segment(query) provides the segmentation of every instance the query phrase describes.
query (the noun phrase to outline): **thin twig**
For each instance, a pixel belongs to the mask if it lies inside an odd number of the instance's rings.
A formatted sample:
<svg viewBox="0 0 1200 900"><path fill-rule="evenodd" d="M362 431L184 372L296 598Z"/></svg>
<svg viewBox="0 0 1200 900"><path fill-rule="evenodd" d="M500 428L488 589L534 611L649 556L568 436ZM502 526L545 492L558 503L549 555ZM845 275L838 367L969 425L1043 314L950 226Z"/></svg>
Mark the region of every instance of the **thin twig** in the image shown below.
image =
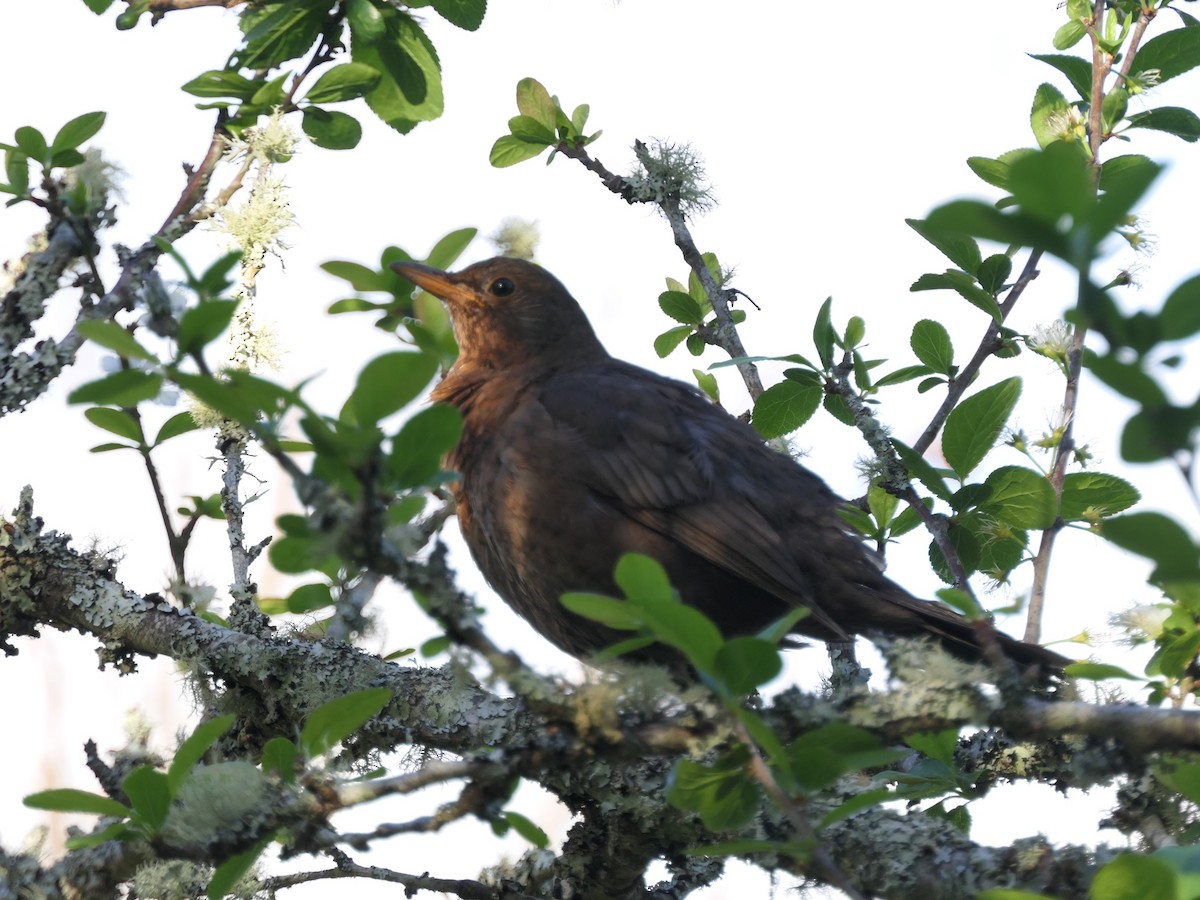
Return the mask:
<svg viewBox="0 0 1200 900"><path fill-rule="evenodd" d="M1056 508L1060 505L1066 470L1075 448L1073 432L1087 328L1080 323L1074 330L1067 356L1066 382L1061 409L1061 432L1048 478L1056 499ZM1100 148L1104 139L1101 114L1104 98L1104 85L1111 68L1113 57L1101 47L1099 30L1105 4L1103 0L1096 0L1092 23L1087 27L1093 48L1092 80L1088 127L1091 171L1094 185L1098 187L1100 172ZM1051 560L1057 537L1065 524L1060 516L1050 527L1043 531L1036 556L1033 561L1033 577L1024 640L1030 644L1040 641ZM1076 309L1082 309L1089 289L1091 255L1079 265Z"/></svg>
<svg viewBox="0 0 1200 900"><path fill-rule="evenodd" d="M942 403L920 436L913 444L913 450L923 455L932 445L950 413L954 409L962 395L973 382L982 365L998 349L1001 324L1006 320L1025 289L1039 274L1038 265L1042 256L1042 250L1033 250L1030 255L1019 277L1009 290L1005 298L999 305L1001 316L999 321L991 321L971 360L958 372L948 386L947 394Z"/></svg>
<svg viewBox="0 0 1200 900"><path fill-rule="evenodd" d="M185 575L185 554L191 530L189 527L185 536L176 532L173 525L164 490L155 464L151 455L150 445L143 444L138 448L144 463L167 538L169 549L177 580L183 582ZM142 429L142 419L138 407L126 407L123 411L132 417L138 426L140 432Z"/></svg>
<svg viewBox="0 0 1200 900"><path fill-rule="evenodd" d="M817 838L815 831L794 800L781 787L763 758L757 745L752 739L744 724L739 720L736 726L738 736L750 753L749 771L752 777L759 783L775 805L783 813L801 841L811 846L811 866L826 883L842 891L852 900L867 900L864 896L837 865Z"/></svg>
<svg viewBox="0 0 1200 900"><path fill-rule="evenodd" d="M706 291L713 309L716 320L716 329L697 330L706 342L713 344L726 352L731 359L742 359L737 368L752 399L756 400L765 391L755 364L743 360L748 356L730 313L730 301L739 292L718 286L696 245L677 197L670 196L657 203L671 227L675 243L690 268ZM598 176L605 187L629 203L651 202L637 197L632 185L622 176L610 171L598 160L590 156L582 146L576 146L563 142L555 150L578 162ZM637 140L635 150L640 159L646 152L645 144Z"/></svg>

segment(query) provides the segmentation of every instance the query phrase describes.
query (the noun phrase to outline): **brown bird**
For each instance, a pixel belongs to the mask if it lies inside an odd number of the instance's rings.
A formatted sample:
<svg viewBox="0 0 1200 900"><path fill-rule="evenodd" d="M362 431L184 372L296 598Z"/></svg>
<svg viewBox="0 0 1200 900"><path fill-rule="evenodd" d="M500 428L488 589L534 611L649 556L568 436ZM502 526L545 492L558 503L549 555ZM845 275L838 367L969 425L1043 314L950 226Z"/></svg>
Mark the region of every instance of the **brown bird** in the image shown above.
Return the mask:
<svg viewBox="0 0 1200 900"><path fill-rule="evenodd" d="M683 601L701 610L727 635L756 633L798 605L812 611L794 630L825 641L848 641L856 634L932 635L961 657L978 658L981 652L972 623L943 606L917 599L882 575L877 564L836 513L842 502L814 473L767 447L753 429L706 400L696 389L614 358L602 346L578 303L558 280L536 264L497 257L452 274L415 263L394 263L392 269L447 303L461 353L432 395L462 412L465 432L446 464L461 475L455 490L459 523L474 559L498 594L552 643L581 659L629 636L569 612L559 601L562 593L580 591L617 594L612 575L617 560L628 551L649 555L664 567ZM1060 669L1067 660L1051 651L998 634L1002 650L1017 663ZM639 656L664 659L665 648L648 647Z"/></svg>

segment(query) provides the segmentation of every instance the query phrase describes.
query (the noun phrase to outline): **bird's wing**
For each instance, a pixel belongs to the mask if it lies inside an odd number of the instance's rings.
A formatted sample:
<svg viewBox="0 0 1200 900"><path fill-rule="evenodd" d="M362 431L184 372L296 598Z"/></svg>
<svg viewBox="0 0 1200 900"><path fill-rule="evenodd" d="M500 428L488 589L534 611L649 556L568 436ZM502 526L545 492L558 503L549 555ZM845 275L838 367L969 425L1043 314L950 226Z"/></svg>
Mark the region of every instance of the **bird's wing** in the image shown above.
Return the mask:
<svg viewBox="0 0 1200 900"><path fill-rule="evenodd" d="M618 362L598 371L594 369L569 377L561 372L538 389L538 404L553 423L557 441L569 441L578 452L568 455L570 475L581 480L635 521L680 543L694 553L790 603L799 603L811 609L813 618L838 636L847 634L820 606L813 582L799 564L796 548L789 546L769 510L789 499L777 495L781 462L787 465L783 480L789 493L807 488L823 513L828 513L836 529L841 526L833 512L836 499L816 476L782 458L775 460L754 433L684 385Z"/></svg>

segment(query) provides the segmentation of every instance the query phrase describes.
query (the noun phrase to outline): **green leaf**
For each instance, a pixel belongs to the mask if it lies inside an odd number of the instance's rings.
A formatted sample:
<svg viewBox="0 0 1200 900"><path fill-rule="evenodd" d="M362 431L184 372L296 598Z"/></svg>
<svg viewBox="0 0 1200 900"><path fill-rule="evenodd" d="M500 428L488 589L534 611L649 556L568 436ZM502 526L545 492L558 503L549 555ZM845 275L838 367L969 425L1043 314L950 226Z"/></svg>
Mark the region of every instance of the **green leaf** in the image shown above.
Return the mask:
<svg viewBox="0 0 1200 900"><path fill-rule="evenodd" d="M989 293L995 295L1002 290L1012 270L1012 259L1007 253L998 253L987 257L981 264L976 274L978 280L982 288Z"/></svg>
<svg viewBox="0 0 1200 900"><path fill-rule="evenodd" d="M635 630L642 626L642 618L629 602L597 594L577 592L563 594L560 601L565 608L575 614L618 630Z"/></svg>
<svg viewBox="0 0 1200 900"><path fill-rule="evenodd" d="M669 803L678 808L698 813L706 828L715 831L721 831L738 828L749 822L757 811L760 797L759 788L739 769L717 769L686 759L678 760L670 778L666 796Z"/></svg>
<svg viewBox="0 0 1200 900"><path fill-rule="evenodd" d="M704 315L696 301L689 294L678 291L666 291L659 295L659 306L665 314L679 322L689 325L699 325L703 323Z"/></svg>
<svg viewBox="0 0 1200 900"><path fill-rule="evenodd" d="M85 417L96 426L140 445L144 443L144 435L140 425L136 419L124 410L101 407L94 407L84 411Z"/></svg>
<svg viewBox="0 0 1200 900"><path fill-rule="evenodd" d="M49 149L52 154L65 150L75 149L81 146L98 132L102 127L106 118L106 113L98 111L81 115L70 120L60 128L50 145Z"/></svg>
<svg viewBox="0 0 1200 900"><path fill-rule="evenodd" d="M980 509L995 515L1000 520L1015 528L1044 530L1051 527L1057 518L1057 502L1054 491L1046 477L1031 469L1018 466L1004 466L990 473L984 483L993 490Z"/></svg>
<svg viewBox="0 0 1200 900"><path fill-rule="evenodd" d="M126 358L139 359L149 362L158 362L157 357L139 344L136 340L125 328L110 320L91 319L79 322L75 329L84 337Z"/></svg>
<svg viewBox="0 0 1200 900"><path fill-rule="evenodd" d="M116 0L84 0L85 5L94 13L99 15L105 12L112 4Z"/></svg>
<svg viewBox="0 0 1200 900"><path fill-rule="evenodd" d="M385 23L379 9L369 0L348 0L346 5L347 21L351 30L353 40L368 43L372 43L384 36L386 29Z"/></svg>
<svg viewBox="0 0 1200 900"><path fill-rule="evenodd" d="M85 384L68 394L68 403L87 403L127 407L135 406L140 402L156 398L161 390L163 379L161 375L148 373L134 369L119 371L97 380Z"/></svg>
<svg viewBox="0 0 1200 900"><path fill-rule="evenodd" d="M1175 875L1166 863L1155 858L1129 853L1122 853L1097 871L1089 890L1090 900L1179 900L1175 888Z"/></svg>
<svg viewBox="0 0 1200 900"><path fill-rule="evenodd" d="M1056 120L1066 114L1069 107L1064 96L1052 84L1042 83L1036 91L1031 113L1031 127L1039 145L1043 149L1059 141L1059 134L1051 127L1052 119ZM1057 50L1065 48L1056 45Z"/></svg>
<svg viewBox="0 0 1200 900"><path fill-rule="evenodd" d="M931 227L927 221L909 218L904 221L939 250L959 268L968 273L974 275L982 259L980 248L976 242L969 236Z"/></svg>
<svg viewBox="0 0 1200 900"><path fill-rule="evenodd" d="M1107 133L1112 130L1125 116L1128 106L1128 91L1123 88L1113 88L1105 95L1102 105L1102 126Z"/></svg>
<svg viewBox="0 0 1200 900"><path fill-rule="evenodd" d="M1193 448L1193 436L1197 427L1197 410L1169 406L1156 409L1143 409L1130 418L1122 429L1120 447L1122 457L1129 462L1153 462L1172 457L1181 452L1190 452Z"/></svg>
<svg viewBox="0 0 1200 900"><path fill-rule="evenodd" d="M270 839L264 839L249 850L231 857L217 866L208 884L207 893L208 900L223 900L233 889L242 878L249 871L270 842Z"/></svg>
<svg viewBox="0 0 1200 900"><path fill-rule="evenodd" d="M1067 49L1079 42L1086 34L1086 27L1080 21L1071 21L1064 24L1057 29L1051 43L1056 49L1063 50Z"/></svg>
<svg viewBox="0 0 1200 900"><path fill-rule="evenodd" d="M1140 493L1129 482L1115 476L1096 472L1074 472L1066 475L1063 482L1060 514L1065 521L1092 521L1097 518L1121 512L1140 501Z"/></svg>
<svg viewBox="0 0 1200 900"><path fill-rule="evenodd" d="M200 97L234 97L244 102L249 101L262 86L264 82L247 78L236 71L222 69L206 71L183 85L181 89L185 92Z"/></svg>
<svg viewBox="0 0 1200 900"><path fill-rule="evenodd" d="M984 618L985 614L982 608L973 596L965 591L954 587L950 587L937 590L935 595L943 602L969 619L976 620ZM971 555L960 552L964 544L951 541L956 544L955 550L959 552L960 560L969 573L977 567L977 560ZM960 528L955 531L961 538L970 534L964 529Z"/></svg>
<svg viewBox="0 0 1200 900"><path fill-rule="evenodd" d="M144 837L124 821L112 823L102 829L85 834L75 834L67 838L65 846L69 850L81 849L98 846L111 840L116 841L134 841Z"/></svg>
<svg viewBox="0 0 1200 900"><path fill-rule="evenodd" d="M828 369L832 366L833 350L836 339L836 333L832 327L831 314L832 297L828 297L822 305L814 322L813 335L814 343L823 366Z"/></svg>
<svg viewBox="0 0 1200 900"><path fill-rule="evenodd" d="M360 424L375 423L402 408L418 396L437 372L438 360L423 353L398 351L382 355L368 362L360 374L355 388L346 404Z"/></svg>
<svg viewBox="0 0 1200 900"><path fill-rule="evenodd" d="M15 132L15 139L18 147L28 158L41 162L46 160L49 148L45 138L39 130L31 126L23 126L17 128Z"/></svg>
<svg viewBox="0 0 1200 900"><path fill-rule="evenodd" d="M972 157L967 160L968 167L978 176L987 183L1007 191L1008 177L1012 164L1017 160L1027 155L1038 152L1031 148L1018 148L1005 153L996 159L991 159L983 157Z"/></svg>
<svg viewBox="0 0 1200 900"><path fill-rule="evenodd" d="M1200 849L1193 845L1184 846L1167 846L1161 847L1153 853L1153 857L1166 863L1174 871L1176 878L1176 896L1180 898L1193 898L1200 897Z"/></svg>
<svg viewBox="0 0 1200 900"><path fill-rule="evenodd" d="M290 75L286 72L268 81L261 82L249 101L250 105L260 110L265 111L283 105L288 99L287 89L284 85Z"/></svg>
<svg viewBox="0 0 1200 900"><path fill-rule="evenodd" d="M689 326L676 326L656 337L653 345L656 353L660 358L664 358L676 349L694 330Z"/></svg>
<svg viewBox="0 0 1200 900"><path fill-rule="evenodd" d="M1032 58L1039 60L1053 67L1065 75L1082 100L1090 103L1091 95L1091 84L1092 80L1091 65L1089 61L1076 56L1052 54L1046 55L1037 55L1031 54Z"/></svg>
<svg viewBox="0 0 1200 900"><path fill-rule="evenodd" d="M468 227L450 232L439 240L434 246L425 260L427 265L444 270L448 269L454 264L476 236L478 232L478 228ZM440 310L444 309L440 303L435 307Z"/></svg>
<svg viewBox="0 0 1200 900"><path fill-rule="evenodd" d="M1068 677L1097 681L1111 679L1122 679L1140 681L1145 681L1142 677L1135 675L1120 667L1114 665L1088 662L1079 662L1068 665L1063 672Z"/></svg>
<svg viewBox="0 0 1200 900"><path fill-rule="evenodd" d="M166 819L172 798L170 783L166 774L149 765L143 765L134 769L122 782L122 788L130 800L135 824L153 834L159 831Z"/></svg>
<svg viewBox="0 0 1200 900"><path fill-rule="evenodd" d="M295 777L295 762L298 755L298 748L291 740L280 737L275 737L267 741L263 748L261 761L263 770L267 772L275 772L288 784L294 783Z"/></svg>
<svg viewBox="0 0 1200 900"><path fill-rule="evenodd" d="M787 748L792 769L801 785L811 790L818 790L831 784L845 773L863 768L880 766L906 756L906 751L883 747L877 738L862 728L842 722L833 722L803 734Z"/></svg>
<svg viewBox="0 0 1200 900"><path fill-rule="evenodd" d="M852 350L860 346L865 336L865 321L862 317L856 316L852 316L848 321L846 330L842 340L842 345L847 349Z"/></svg>
<svg viewBox="0 0 1200 900"><path fill-rule="evenodd" d="M295 614L304 614L328 607L333 603L329 585L324 583L313 583L300 586L291 592L286 601L286 608L288 612Z"/></svg>
<svg viewBox="0 0 1200 900"><path fill-rule="evenodd" d="M1128 117L1129 127L1150 129L1170 133L1190 143L1200 139L1200 118L1189 109L1177 107L1160 107L1133 114Z"/></svg>
<svg viewBox="0 0 1200 900"><path fill-rule="evenodd" d="M931 290L953 290L973 305L985 312L999 323L1002 317L998 304L992 295L977 285L973 276L959 270L949 269L942 273L924 273L910 287L910 291L915 292Z"/></svg>
<svg viewBox="0 0 1200 900"><path fill-rule="evenodd" d="M442 635L431 639L422 643L419 651L422 657L427 658L432 658L448 650L452 642L448 636Z"/></svg>
<svg viewBox="0 0 1200 900"><path fill-rule="evenodd" d="M310 106L302 110L302 129L315 145L325 149L335 150L352 149L361 141L362 127L356 118L344 112L326 110L320 107Z"/></svg>
<svg viewBox="0 0 1200 900"><path fill-rule="evenodd" d="M377 271L361 264L349 261L332 260L321 264L320 268L335 277L348 281L355 290L366 292L387 290L391 282L388 276L390 273Z"/></svg>
<svg viewBox="0 0 1200 900"><path fill-rule="evenodd" d="M902 367L878 379L874 384L877 388L901 383L932 374L932 370L923 365Z"/></svg>
<svg viewBox="0 0 1200 900"><path fill-rule="evenodd" d="M53 151L50 160L50 165L54 167L69 168L81 165L86 159L85 155L74 149L66 149L68 150ZM72 190L72 194L79 189L78 185Z"/></svg>
<svg viewBox="0 0 1200 900"><path fill-rule="evenodd" d="M552 131L544 127L539 121L528 116L520 115L509 119L508 126L512 135L523 141L540 144L544 146L550 146L556 143L556 136Z"/></svg>
<svg viewBox="0 0 1200 900"><path fill-rule="evenodd" d="M1184 340L1200 332L1200 274L1185 281L1175 288L1165 301L1158 315L1161 331L1161 335L1164 340Z"/></svg>
<svg viewBox="0 0 1200 900"><path fill-rule="evenodd" d="M1003 243L1040 248L1066 259L1071 253L1070 246L1052 225L1032 216L1018 213L1003 213L992 205L968 200L960 200L945 204L932 211L928 217L931 223L961 230L978 237Z"/></svg>
<svg viewBox="0 0 1200 900"><path fill-rule="evenodd" d="M1087 163L1077 145L1054 141L1041 152L1025 156L1013 164L1009 177L1009 189L1023 211L1053 226L1065 216L1078 220L1083 219L1094 204L1094 187Z"/></svg>
<svg viewBox="0 0 1200 900"><path fill-rule="evenodd" d="M8 192L19 196L27 194L29 189L29 174L28 157L19 150L10 148L5 151L5 170L9 183L4 189Z"/></svg>
<svg viewBox="0 0 1200 900"><path fill-rule="evenodd" d="M649 604L653 605L673 603L676 598L665 571L657 561L648 556L637 553L625 553L618 561L614 571L614 579L629 600L639 605Z"/></svg>
<svg viewBox="0 0 1200 900"><path fill-rule="evenodd" d="M124 805L105 796L77 789L55 789L38 792L27 796L22 801L29 808L61 812L91 814L101 816L126 817L130 815L130 809Z"/></svg>
<svg viewBox="0 0 1200 900"><path fill-rule="evenodd" d="M699 387L704 391L706 395L716 403L720 403L720 395L719 386L716 378L713 374L697 369L693 369L692 371Z"/></svg>
<svg viewBox="0 0 1200 900"><path fill-rule="evenodd" d="M205 301L185 311L180 319L178 333L176 339L180 357L201 352L205 346L221 335L228 328L238 305L238 300L217 300Z"/></svg>
<svg viewBox="0 0 1200 900"><path fill-rule="evenodd" d="M305 99L312 103L317 104L346 101L363 96L378 84L381 77L380 73L371 66L355 62L351 62L335 66L325 71L305 95Z"/></svg>
<svg viewBox="0 0 1200 900"><path fill-rule="evenodd" d="M301 56L314 44L320 35L331 5L330 0L268 0L245 9L240 16L240 26L244 36L244 46L234 53L238 68L253 70L273 68L288 60Z"/></svg>
<svg viewBox="0 0 1200 900"><path fill-rule="evenodd" d="M965 478L982 460L992 448L1005 425L1020 395L1021 379L1012 376L963 400L947 417L942 438L942 449L947 462L960 478Z"/></svg>
<svg viewBox="0 0 1200 900"><path fill-rule="evenodd" d="M571 129L573 133L578 136L582 136L590 113L590 104L579 104L572 113L571 120Z"/></svg>
<svg viewBox="0 0 1200 900"><path fill-rule="evenodd" d="M1200 65L1200 32L1190 28L1181 28L1163 32L1142 44L1136 56L1133 68L1135 77L1152 69L1158 69L1160 73L1158 80L1160 84Z"/></svg>
<svg viewBox="0 0 1200 900"><path fill-rule="evenodd" d="M954 763L954 754L957 748L958 740L958 729L945 729L937 732L922 732L911 735L905 738L905 743L922 754L952 767Z"/></svg>
<svg viewBox="0 0 1200 900"><path fill-rule="evenodd" d="M894 495L876 484L871 484L867 492L868 507L873 518L882 528L890 524L896 513L900 500Z"/></svg>
<svg viewBox="0 0 1200 900"><path fill-rule="evenodd" d="M520 114L531 118L538 122L547 130L553 133L557 129L558 106L545 87L535 79L527 77L518 82L516 90L516 101Z"/></svg>
<svg viewBox="0 0 1200 900"><path fill-rule="evenodd" d="M631 596L630 602L638 606L645 627L656 639L681 651L696 669L702 672L711 672L717 654L723 643L720 632L712 621L696 608L676 602L647 605L637 596Z"/></svg>
<svg viewBox="0 0 1200 900"><path fill-rule="evenodd" d="M1162 385L1134 362L1124 362L1114 354L1100 356L1092 352L1085 352L1085 364L1098 378L1115 391L1145 406L1155 408L1167 405L1168 400Z"/></svg>
<svg viewBox="0 0 1200 900"><path fill-rule="evenodd" d="M443 111L443 96L440 66L433 45L412 16L388 7L381 10L386 30L385 36L374 42L352 41L352 59L370 66L383 75L378 85L365 95L369 107L383 122L401 133L408 133L420 122L437 118Z"/></svg>
<svg viewBox="0 0 1200 900"><path fill-rule="evenodd" d="M1200 578L1200 552L1185 529L1176 521L1160 513L1134 513L1107 519L1100 529L1101 535L1119 547L1149 558L1157 564L1151 578L1156 582Z"/></svg>
<svg viewBox="0 0 1200 900"><path fill-rule="evenodd" d="M920 481L936 496L948 502L951 496L951 492L941 476L933 466L912 448L892 437L891 443L904 463L911 477Z"/></svg>
<svg viewBox="0 0 1200 900"><path fill-rule="evenodd" d="M944 326L934 320L922 319L914 325L909 343L916 357L931 370L948 375L953 374L955 367L953 361L953 349L950 337Z"/></svg>
<svg viewBox="0 0 1200 900"><path fill-rule="evenodd" d="M501 137L495 141L489 154L489 161L492 166L498 168L508 167L538 156L548 148L545 143L525 141L510 134Z"/></svg>
<svg viewBox="0 0 1200 900"><path fill-rule="evenodd" d="M405 489L428 483L440 472L442 459L458 442L462 432L462 416L455 407L445 404L435 404L415 414L402 428L393 441L389 473L394 488Z"/></svg>
<svg viewBox="0 0 1200 900"><path fill-rule="evenodd" d="M757 637L734 637L725 642L717 653L714 662L713 672L723 683L733 696L745 695L774 679L782 670L782 660L778 649L774 643Z"/></svg>
<svg viewBox="0 0 1200 900"><path fill-rule="evenodd" d="M171 438L199 429L195 419L190 412L182 412L173 416L162 425L151 446L157 446Z"/></svg>
<svg viewBox="0 0 1200 900"><path fill-rule="evenodd" d="M765 390L755 402L751 421L759 434L768 439L782 436L798 429L808 421L821 403L823 392L820 387L801 384L787 379Z"/></svg>
<svg viewBox="0 0 1200 900"><path fill-rule="evenodd" d="M864 791L855 795L825 814L818 824L816 829L820 830L863 811L895 798L895 794L886 788Z"/></svg>
<svg viewBox="0 0 1200 900"><path fill-rule="evenodd" d="M177 750L167 772L167 782L172 798L176 795L180 786L203 756L232 726L236 717L229 713L210 720L199 725Z"/></svg>
<svg viewBox="0 0 1200 900"><path fill-rule="evenodd" d="M476 31L483 21L486 10L486 0L431 0L432 7L444 18L451 23L467 31Z"/></svg>
<svg viewBox="0 0 1200 900"><path fill-rule="evenodd" d="M173 381L203 403L227 418L248 424L257 420L258 410L250 403L228 382L214 377L174 371L171 376Z"/></svg>
<svg viewBox="0 0 1200 900"><path fill-rule="evenodd" d="M788 611L785 615L766 626L756 636L772 643L777 644L785 638L799 622L811 615L811 610L805 607L796 607Z"/></svg>
<svg viewBox="0 0 1200 900"><path fill-rule="evenodd" d="M1164 758L1154 770L1154 774L1157 779L1193 803L1200 803L1200 765L1187 757L1168 756Z"/></svg>
<svg viewBox="0 0 1200 900"><path fill-rule="evenodd" d="M386 707L393 697L392 692L385 688L372 688L358 691L320 705L308 715L300 737L300 747L309 759L328 753L334 746L352 735Z"/></svg>

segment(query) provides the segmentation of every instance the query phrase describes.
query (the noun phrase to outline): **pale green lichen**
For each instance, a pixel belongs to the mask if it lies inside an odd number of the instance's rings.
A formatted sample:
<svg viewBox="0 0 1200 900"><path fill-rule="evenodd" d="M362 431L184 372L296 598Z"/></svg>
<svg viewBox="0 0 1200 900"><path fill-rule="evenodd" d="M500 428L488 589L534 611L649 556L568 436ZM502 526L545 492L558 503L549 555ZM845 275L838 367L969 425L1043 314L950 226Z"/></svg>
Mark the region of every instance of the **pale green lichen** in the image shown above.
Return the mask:
<svg viewBox="0 0 1200 900"><path fill-rule="evenodd" d="M536 222L515 218L507 218L501 224L500 229L490 238L496 246L498 253L502 256L533 261L540 238Z"/></svg>
<svg viewBox="0 0 1200 900"><path fill-rule="evenodd" d="M639 166L625 179L631 190L634 200L656 204L677 203L680 210L686 215L702 212L712 207L714 202L700 154L688 145L656 141L649 145L637 145L636 149Z"/></svg>
<svg viewBox="0 0 1200 900"><path fill-rule="evenodd" d="M229 761L206 766L197 766L180 786L162 830L163 841L178 847L202 847L244 829L252 822L265 793L264 775L252 764L245 761Z"/></svg>

